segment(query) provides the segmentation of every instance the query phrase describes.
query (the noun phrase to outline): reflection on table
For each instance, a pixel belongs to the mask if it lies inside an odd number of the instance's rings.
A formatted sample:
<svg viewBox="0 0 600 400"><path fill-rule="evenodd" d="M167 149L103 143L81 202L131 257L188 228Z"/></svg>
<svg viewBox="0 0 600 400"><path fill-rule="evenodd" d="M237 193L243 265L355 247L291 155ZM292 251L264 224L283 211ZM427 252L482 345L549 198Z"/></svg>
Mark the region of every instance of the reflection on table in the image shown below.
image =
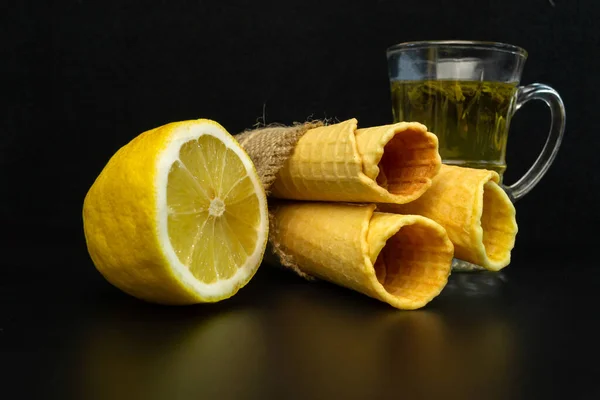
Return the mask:
<svg viewBox="0 0 600 400"><path fill-rule="evenodd" d="M263 302L246 304L242 301L183 308L159 307L131 302L128 307L110 306L98 313L84 333L74 360L80 384L77 397L90 399L153 398L372 398L388 393L396 393L398 398L461 398L474 396L487 399L509 398L517 364L518 344L514 338L512 321L500 314L472 312L450 315L441 307L449 301L492 301L501 294L504 275L490 276L479 273L453 277L446 298L423 310L410 312L398 311L378 302L325 283L307 283L299 279L291 285L279 285Z"/></svg>

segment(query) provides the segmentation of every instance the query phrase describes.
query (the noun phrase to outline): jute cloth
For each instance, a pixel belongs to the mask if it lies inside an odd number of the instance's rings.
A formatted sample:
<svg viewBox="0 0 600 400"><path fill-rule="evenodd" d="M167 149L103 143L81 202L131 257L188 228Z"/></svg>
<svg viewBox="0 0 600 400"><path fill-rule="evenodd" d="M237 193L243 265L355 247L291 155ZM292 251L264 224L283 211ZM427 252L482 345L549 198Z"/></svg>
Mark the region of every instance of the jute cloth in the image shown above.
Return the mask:
<svg viewBox="0 0 600 400"><path fill-rule="evenodd" d="M308 130L325 125L323 121L312 121L304 123L297 123L292 126L268 126L246 131L235 136L238 141L251 158L264 187L267 197L270 193L270 189L276 179L278 173L293 153L295 147L299 140ZM269 240L273 253L277 255L282 265L293 270L298 274L308 279L311 277L301 271L292 257L283 251L277 238L277 228L273 214L270 211L269 216L270 227ZM270 208L276 204L275 200L269 199Z"/></svg>

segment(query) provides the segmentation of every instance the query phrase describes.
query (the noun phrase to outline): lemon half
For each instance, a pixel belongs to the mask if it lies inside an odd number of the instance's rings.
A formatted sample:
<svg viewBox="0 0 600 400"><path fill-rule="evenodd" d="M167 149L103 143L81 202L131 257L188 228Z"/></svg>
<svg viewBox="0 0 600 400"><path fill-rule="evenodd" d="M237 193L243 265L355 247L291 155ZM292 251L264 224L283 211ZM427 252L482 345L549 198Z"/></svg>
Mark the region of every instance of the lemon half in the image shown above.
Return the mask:
<svg viewBox="0 0 600 400"><path fill-rule="evenodd" d="M171 123L143 133L124 146L111 158L86 195L83 210L84 229L88 250L97 269L112 284L129 294L147 301L165 304L188 304L219 301L233 295L250 280L261 263L268 237L268 213L265 192L251 160L233 137L218 123L203 119Z"/></svg>

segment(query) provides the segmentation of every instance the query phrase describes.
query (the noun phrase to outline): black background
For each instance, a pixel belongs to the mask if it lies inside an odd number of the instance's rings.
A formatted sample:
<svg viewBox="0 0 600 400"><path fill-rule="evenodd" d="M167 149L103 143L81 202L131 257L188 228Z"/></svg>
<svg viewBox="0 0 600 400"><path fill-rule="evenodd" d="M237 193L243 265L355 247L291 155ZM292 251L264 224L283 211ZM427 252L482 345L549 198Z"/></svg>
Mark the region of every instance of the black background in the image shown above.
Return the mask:
<svg viewBox="0 0 600 400"><path fill-rule="evenodd" d="M600 278L596 251L600 218L598 208L600 51L600 2L595 0L315 1L178 1L73 0L67 1L5 1L0 8L0 223L4 231L0 247L0 398L114 399L127 398L446 398L469 399L598 398L597 288ZM173 309L142 303L113 288L95 271L85 247L81 216L84 195L113 153L142 131L173 121L204 117L216 120L234 134L261 122L286 124L311 118L357 119L362 127L392 122L385 49L403 41L438 39L491 40L520 45L530 52L521 83L539 82L551 85L562 95L567 111L567 130L559 156L541 183L517 205L519 232L511 266L497 274L453 274L444 292L422 311L399 312L357 293L325 283L308 283L287 272L261 267L252 282L231 299L220 303ZM505 182L514 182L538 156L550 122L546 106L533 102L522 108L512 121Z"/></svg>
<svg viewBox="0 0 600 400"><path fill-rule="evenodd" d="M596 204L599 180L597 151L600 141L597 131L600 29L596 20L600 7L595 0L479 1L252 1L74 1L57 2L14 2L0 17L1 144L0 151L2 194L0 219L15 241L31 241L32 229L38 240L83 244L81 209L84 196L106 162L116 150L142 131L173 121L203 117L216 120L234 134L261 121L287 123L312 118L357 119L362 127L392 122L385 49L397 42L436 39L493 40L519 45L530 52L521 83L541 82L551 85L562 95L567 111L567 127L562 149L546 177L517 207L520 229L515 254L542 250L558 257L566 249L592 245L597 237L592 228L600 222ZM542 103L531 102L514 116L509 142L507 183L513 182L529 167L542 147L549 124L548 112Z"/></svg>

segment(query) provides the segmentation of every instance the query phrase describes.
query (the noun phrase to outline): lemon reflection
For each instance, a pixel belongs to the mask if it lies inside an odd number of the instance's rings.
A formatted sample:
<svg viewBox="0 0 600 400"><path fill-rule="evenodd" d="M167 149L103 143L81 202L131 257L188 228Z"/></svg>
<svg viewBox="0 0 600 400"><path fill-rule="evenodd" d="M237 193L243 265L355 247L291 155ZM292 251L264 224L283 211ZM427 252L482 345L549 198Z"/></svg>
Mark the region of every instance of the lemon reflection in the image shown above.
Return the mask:
<svg viewBox="0 0 600 400"><path fill-rule="evenodd" d="M193 318L177 316L163 318L149 315L142 319L131 313L121 313L104 318L91 328L84 343L82 365L83 399L112 399L214 398L224 399L256 396L261 398L261 390L267 387L267 375L265 371L266 344L264 331L259 315L251 310L235 310L214 315Z"/></svg>

